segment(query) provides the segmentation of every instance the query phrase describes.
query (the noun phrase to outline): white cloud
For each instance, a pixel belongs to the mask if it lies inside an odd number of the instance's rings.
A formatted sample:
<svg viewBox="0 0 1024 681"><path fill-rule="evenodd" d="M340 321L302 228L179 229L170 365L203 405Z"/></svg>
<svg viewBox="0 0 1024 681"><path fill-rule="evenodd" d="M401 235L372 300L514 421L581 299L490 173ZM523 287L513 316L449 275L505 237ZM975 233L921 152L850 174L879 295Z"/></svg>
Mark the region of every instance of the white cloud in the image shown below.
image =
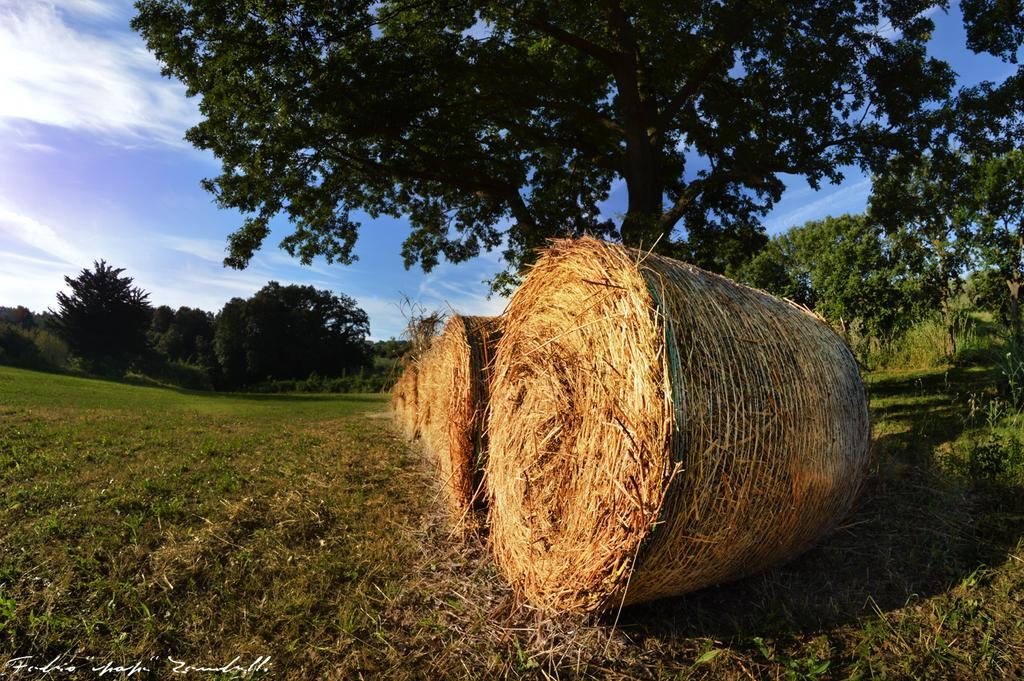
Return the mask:
<svg viewBox="0 0 1024 681"><path fill-rule="evenodd" d="M0 201L0 232L9 236L25 245L30 246L50 256L54 261L63 263L76 265L81 263L82 259L80 251L48 225L41 222Z"/></svg>
<svg viewBox="0 0 1024 681"><path fill-rule="evenodd" d="M226 240L207 239L183 237L175 235L159 234L157 238L158 243L165 248L190 255L196 258L221 265L226 254Z"/></svg>
<svg viewBox="0 0 1024 681"><path fill-rule="evenodd" d="M9 125L27 121L33 123L104 134L115 140L132 144L157 143L185 146L182 136L187 128L199 120L195 102L187 99L182 84L161 78L157 62L134 33L128 33L118 21L117 28L90 31L66 22L69 13L84 14L100 18L130 18L129 6L96 0L64 0L57 4L43 0L0 0L0 121Z"/></svg>
<svg viewBox="0 0 1024 681"><path fill-rule="evenodd" d="M441 263L430 273L425 275L418 288L416 301L427 309L467 315L496 315L502 313L509 299L498 295L488 296L488 289L483 279L494 274L484 262L477 263L475 268L468 263L460 265Z"/></svg>
<svg viewBox="0 0 1024 681"><path fill-rule="evenodd" d="M63 276L76 273L74 269L65 264L51 260L36 258L15 253L0 251L0 305L7 306L23 305L35 311L41 311L56 305L55 293L64 287Z"/></svg>
<svg viewBox="0 0 1024 681"><path fill-rule="evenodd" d="M358 307L364 310L369 317L370 321L371 338L375 340L383 340L394 337L400 337L406 325L407 321L400 307L397 299L392 299L376 296L351 296L356 300Z"/></svg>
<svg viewBox="0 0 1024 681"><path fill-rule="evenodd" d="M871 180L865 176L860 179L831 191L821 190L822 194L819 198L802 203L795 208L781 212L776 211L766 219L765 223L771 234L811 220L848 213L859 212L865 209L871 188ZM793 190L798 197L804 193L799 190Z"/></svg>
<svg viewBox="0 0 1024 681"><path fill-rule="evenodd" d="M91 17L106 19L112 19L116 17L120 8L114 3L101 0L54 0L53 4L58 8L80 15Z"/></svg>

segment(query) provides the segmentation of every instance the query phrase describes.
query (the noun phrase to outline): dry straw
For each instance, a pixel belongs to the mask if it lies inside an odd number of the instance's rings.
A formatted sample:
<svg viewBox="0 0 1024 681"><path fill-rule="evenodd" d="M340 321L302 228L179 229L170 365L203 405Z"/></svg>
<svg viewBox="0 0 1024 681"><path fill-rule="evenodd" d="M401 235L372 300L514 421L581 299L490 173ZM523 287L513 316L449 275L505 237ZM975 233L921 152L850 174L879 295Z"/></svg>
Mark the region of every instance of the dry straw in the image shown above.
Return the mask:
<svg viewBox="0 0 1024 681"><path fill-rule="evenodd" d="M436 426L437 410L436 406L439 388L438 383L437 363L434 358L436 351L436 341L421 354L415 360L417 378L415 391L416 411L414 422L414 430L423 441L424 449L429 456L433 457L434 453L431 437Z"/></svg>
<svg viewBox="0 0 1024 681"><path fill-rule="evenodd" d="M414 439L420 437L422 425L429 419L429 413L422 413L423 409L429 407L429 402L424 402L425 392L428 387L424 382L430 380L429 370L430 366L429 361L425 359L444 320L444 315L439 312L430 312L406 297L399 305L400 311L408 318L403 336L409 343L409 349L401 360L405 368L392 390L391 406L398 422L408 439Z"/></svg>
<svg viewBox="0 0 1024 681"><path fill-rule="evenodd" d="M391 404L396 420L407 438L412 439L419 435L416 429L417 409L417 394L416 390L417 376L417 366L411 362L406 367L392 389Z"/></svg>
<svg viewBox="0 0 1024 681"><path fill-rule="evenodd" d="M482 506L482 467L486 443L486 411L488 392L488 373L496 343L500 334L499 318L452 315L441 335L433 343L427 357L431 385L428 390L432 413L423 435L427 448L432 451L437 464L442 491L450 514L456 527L472 525L471 511Z"/></svg>
<svg viewBox="0 0 1024 681"><path fill-rule="evenodd" d="M521 594L541 609L550 612L593 612L682 593L754 573L805 551L849 512L866 468L870 436L866 398L855 359L840 338L822 321L801 307L677 261L589 239L557 241L542 255L508 305L491 381L490 450L486 469L490 498L491 537L497 564Z"/></svg>

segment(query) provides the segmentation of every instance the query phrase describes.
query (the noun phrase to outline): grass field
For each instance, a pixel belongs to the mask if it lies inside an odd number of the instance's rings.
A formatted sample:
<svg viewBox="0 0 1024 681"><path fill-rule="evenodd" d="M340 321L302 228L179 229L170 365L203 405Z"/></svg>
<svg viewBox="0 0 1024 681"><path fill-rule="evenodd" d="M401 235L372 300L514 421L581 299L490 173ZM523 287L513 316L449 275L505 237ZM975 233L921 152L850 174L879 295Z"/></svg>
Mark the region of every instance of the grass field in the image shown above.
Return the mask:
<svg viewBox="0 0 1024 681"><path fill-rule="evenodd" d="M513 600L488 562L483 544L449 542L426 464L392 429L382 395L219 395L143 387L0 367L0 666L0 679L18 664L76 664L77 673L55 672L45 678L96 678L105 664L146 666L130 678L165 678L180 664L211 667L271 658L255 676L270 678L606 677L653 678L982 678L1024 676L1024 499L1020 467L1012 459L1018 417L992 408L991 377L983 368L876 374L869 377L876 442L872 468L860 504L836 534L795 562L742 582L622 612L620 619L589 623L542 621ZM239 678L237 673L193 672L184 678ZM24 670L18 678L41 678Z"/></svg>

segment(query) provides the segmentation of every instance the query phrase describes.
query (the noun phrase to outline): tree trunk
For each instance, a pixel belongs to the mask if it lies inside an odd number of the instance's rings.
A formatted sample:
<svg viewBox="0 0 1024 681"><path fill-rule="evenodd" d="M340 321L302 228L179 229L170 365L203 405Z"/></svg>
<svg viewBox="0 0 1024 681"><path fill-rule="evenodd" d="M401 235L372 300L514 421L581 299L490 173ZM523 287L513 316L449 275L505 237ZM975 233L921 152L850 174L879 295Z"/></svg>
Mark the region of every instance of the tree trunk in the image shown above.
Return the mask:
<svg viewBox="0 0 1024 681"><path fill-rule="evenodd" d="M644 70L639 62L639 52L633 27L627 14L617 3L611 3L609 10L609 26L619 57L612 69L616 85L616 106L620 115L626 144L623 173L627 185L628 199L627 211L620 229L621 240L628 246L651 248L659 236L658 222L663 210L663 185L661 180L659 150L649 135L657 120L657 111L651 98L647 96Z"/></svg>
<svg viewBox="0 0 1024 681"><path fill-rule="evenodd" d="M1022 283L1019 278L1007 280L1010 297L1010 323L1013 340L1018 343L1021 339L1021 330L1019 306L1019 296Z"/></svg>
<svg viewBox="0 0 1024 681"><path fill-rule="evenodd" d="M623 219L620 231L623 244L633 247L651 248L659 236L658 221L662 212L662 193L653 177L653 162L649 160L645 167L638 168L626 180L628 195L627 212Z"/></svg>
<svg viewBox="0 0 1024 681"><path fill-rule="evenodd" d="M951 360L955 357L956 350L951 307L948 293L944 293L940 303L943 317L943 323L946 335L944 343L945 343L944 352Z"/></svg>
<svg viewBox="0 0 1024 681"><path fill-rule="evenodd" d="M626 122L625 179L628 195L627 211L621 226L621 236L623 243L629 246L650 248L658 238L658 221L663 211L663 189L660 181L658 152L647 137L645 107L639 96L620 95L623 117Z"/></svg>

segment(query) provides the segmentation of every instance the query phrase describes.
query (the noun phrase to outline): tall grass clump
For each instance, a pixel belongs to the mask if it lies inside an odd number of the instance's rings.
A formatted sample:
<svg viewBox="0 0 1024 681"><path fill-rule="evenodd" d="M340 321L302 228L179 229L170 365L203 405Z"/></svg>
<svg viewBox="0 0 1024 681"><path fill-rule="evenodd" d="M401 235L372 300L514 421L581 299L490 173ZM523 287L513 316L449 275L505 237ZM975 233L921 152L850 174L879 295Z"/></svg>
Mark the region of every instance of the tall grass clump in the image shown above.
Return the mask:
<svg viewBox="0 0 1024 681"><path fill-rule="evenodd" d="M969 364L986 360L991 346L991 340L979 333L977 319L965 309L955 311L952 317L952 332L955 348L952 357L947 350L948 331L941 314L936 312L922 318L897 337L886 342L878 339L862 339L853 346L858 349L858 357L864 365L871 369L924 369L941 367L952 363Z"/></svg>

